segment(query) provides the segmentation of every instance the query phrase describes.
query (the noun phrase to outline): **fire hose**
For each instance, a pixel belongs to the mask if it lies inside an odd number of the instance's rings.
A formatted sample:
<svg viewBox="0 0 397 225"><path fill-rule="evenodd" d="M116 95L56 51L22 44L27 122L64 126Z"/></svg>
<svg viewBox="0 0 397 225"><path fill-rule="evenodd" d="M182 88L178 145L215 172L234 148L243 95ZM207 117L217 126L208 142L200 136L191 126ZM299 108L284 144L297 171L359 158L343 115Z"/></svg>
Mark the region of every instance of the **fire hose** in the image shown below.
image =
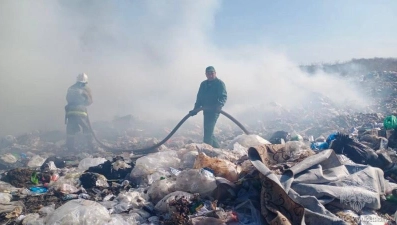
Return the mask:
<svg viewBox="0 0 397 225"><path fill-rule="evenodd" d="M157 151L156 149L168 141L188 118L192 116L193 115L188 114L184 117L180 120L180 121L174 128L163 140L156 144L152 146L142 148L138 149L124 149L111 147L106 145L97 138L93 129L92 128L91 123L89 119L89 116L88 119L89 129L90 129L94 138L101 147L105 149L109 150L113 152L124 152L131 151L136 155L140 155L152 153ZM219 110L220 114L224 115L237 125L246 135L250 134L250 132L237 120L229 114L222 110ZM203 110L203 108L200 108L195 111L199 112Z"/></svg>

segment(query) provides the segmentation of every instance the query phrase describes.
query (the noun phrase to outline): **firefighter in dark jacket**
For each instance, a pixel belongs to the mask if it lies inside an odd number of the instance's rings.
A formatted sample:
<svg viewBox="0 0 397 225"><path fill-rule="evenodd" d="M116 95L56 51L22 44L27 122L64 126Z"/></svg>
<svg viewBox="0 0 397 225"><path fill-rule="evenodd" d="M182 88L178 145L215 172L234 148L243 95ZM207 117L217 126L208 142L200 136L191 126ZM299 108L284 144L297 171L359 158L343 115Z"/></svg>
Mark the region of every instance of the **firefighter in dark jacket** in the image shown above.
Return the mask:
<svg viewBox="0 0 397 225"><path fill-rule="evenodd" d="M216 148L220 147L218 142L213 134L216 123L222 108L225 104L227 99L227 93L226 88L224 82L216 77L216 72L213 66L208 66L205 71L206 76L207 80L203 81L200 85L193 111L192 109L189 113L192 116L196 115L198 109L203 108L204 122L204 135L203 142L208 144Z"/></svg>
<svg viewBox="0 0 397 225"><path fill-rule="evenodd" d="M84 135L88 145L88 148L93 148L93 138L90 127L89 123L87 110L87 106L91 105L93 101L92 98L91 91L87 85L88 81L88 76L84 73L78 75L76 83L69 88L66 96L67 104L65 107L65 119L67 136L66 145L69 151L75 151L75 135L82 129Z"/></svg>

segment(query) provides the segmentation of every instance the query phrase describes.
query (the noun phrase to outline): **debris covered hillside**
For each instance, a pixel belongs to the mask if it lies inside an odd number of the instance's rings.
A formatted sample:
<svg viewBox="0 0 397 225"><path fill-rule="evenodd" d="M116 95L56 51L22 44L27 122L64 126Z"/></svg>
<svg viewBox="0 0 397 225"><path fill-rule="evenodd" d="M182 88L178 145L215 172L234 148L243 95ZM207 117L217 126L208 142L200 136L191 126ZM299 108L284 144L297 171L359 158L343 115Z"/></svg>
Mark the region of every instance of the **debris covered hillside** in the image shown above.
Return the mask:
<svg viewBox="0 0 397 225"><path fill-rule="evenodd" d="M171 131L172 127L153 124L130 115L92 124L97 137L106 145L127 151L112 152L99 146L89 152L84 144L78 145L78 152L65 152L65 133L60 131L31 131L19 136L8 135L0 138L0 218L1 224L67 225L72 224L112 225L121 224L172 225L195 224L243 225L272 224L290 225L301 224L315 225L320 224L396 224L397 194L397 117L397 59L356 59L343 63L302 66L301 69L314 75L318 70L340 76L359 86L368 98L368 104L361 112L337 105L329 97L315 93L302 107L290 110L275 102L266 106L268 110L254 122L244 124L244 118L237 118L252 134L244 134L236 125L225 123L217 124L216 133L222 143L219 149L202 143L202 125L188 122L162 146L147 154L137 155L127 150L150 146L156 144Z"/></svg>

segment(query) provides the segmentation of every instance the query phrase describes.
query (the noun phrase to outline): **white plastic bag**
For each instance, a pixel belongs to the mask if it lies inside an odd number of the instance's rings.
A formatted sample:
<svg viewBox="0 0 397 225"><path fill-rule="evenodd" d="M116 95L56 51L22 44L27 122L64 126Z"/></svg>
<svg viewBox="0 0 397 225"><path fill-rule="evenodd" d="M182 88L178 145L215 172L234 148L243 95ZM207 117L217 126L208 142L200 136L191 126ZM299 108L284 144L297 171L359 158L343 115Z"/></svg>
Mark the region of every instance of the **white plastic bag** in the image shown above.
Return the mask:
<svg viewBox="0 0 397 225"><path fill-rule="evenodd" d="M98 203L93 201L80 199L71 200L54 211L54 213L49 216L46 220L46 224L57 225L102 225L107 223L111 220L108 210L103 206Z"/></svg>
<svg viewBox="0 0 397 225"><path fill-rule="evenodd" d="M81 160L78 166L79 170L85 171L85 170L89 169L89 167L97 166L107 161L105 158L85 158Z"/></svg>
<svg viewBox="0 0 397 225"><path fill-rule="evenodd" d="M214 175L210 172L204 169L190 169L183 171L177 176L176 180L175 189L179 191L183 191L188 192L194 194L194 193L198 193L203 196L210 196L213 190L217 187Z"/></svg>
<svg viewBox="0 0 397 225"><path fill-rule="evenodd" d="M0 193L0 204L5 204L10 202L12 198L12 195L8 193Z"/></svg>
<svg viewBox="0 0 397 225"><path fill-rule="evenodd" d="M6 153L0 157L4 162L12 164L12 163L16 163L18 160L15 156L10 153Z"/></svg>
<svg viewBox="0 0 397 225"><path fill-rule="evenodd" d="M39 211L39 213L45 216L51 215L55 210L55 204L52 204L41 208Z"/></svg>
<svg viewBox="0 0 397 225"><path fill-rule="evenodd" d="M154 153L140 158L136 161L136 164L134 168L131 172L131 177L135 177L146 176L150 174L155 173L158 169L162 168L167 169L170 167L177 168L179 168L180 164L180 159L179 159L176 151L168 150L170 151L166 151Z"/></svg>
<svg viewBox="0 0 397 225"><path fill-rule="evenodd" d="M152 202L156 204L159 201L166 195L175 191L175 185L176 181L173 179L162 179L164 180L159 180L153 183L149 188L147 192L147 193L150 198Z"/></svg>
<svg viewBox="0 0 397 225"><path fill-rule="evenodd" d="M27 165L29 167L41 167L46 160L46 158L43 158L38 155L34 155L36 156L33 156L30 160Z"/></svg>
<svg viewBox="0 0 397 225"><path fill-rule="evenodd" d="M23 220L22 223L22 225L44 225L44 223L42 219L41 220L39 219L40 215L36 213L30 213L32 214L27 214Z"/></svg>

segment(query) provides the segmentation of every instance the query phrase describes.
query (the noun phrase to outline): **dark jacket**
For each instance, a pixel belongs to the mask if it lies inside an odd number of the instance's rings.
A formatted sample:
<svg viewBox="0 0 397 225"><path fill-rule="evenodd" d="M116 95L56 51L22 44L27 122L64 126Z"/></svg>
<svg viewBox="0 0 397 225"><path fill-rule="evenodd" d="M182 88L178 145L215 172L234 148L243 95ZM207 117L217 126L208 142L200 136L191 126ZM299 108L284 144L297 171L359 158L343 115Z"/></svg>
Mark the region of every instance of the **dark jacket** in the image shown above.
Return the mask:
<svg viewBox="0 0 397 225"><path fill-rule="evenodd" d="M202 107L209 109L215 109L218 107L222 108L225 104L227 100L227 93L226 88L224 82L217 78L211 81L207 80L206 80L201 83L199 89L197 96L196 101L194 108L195 109Z"/></svg>

